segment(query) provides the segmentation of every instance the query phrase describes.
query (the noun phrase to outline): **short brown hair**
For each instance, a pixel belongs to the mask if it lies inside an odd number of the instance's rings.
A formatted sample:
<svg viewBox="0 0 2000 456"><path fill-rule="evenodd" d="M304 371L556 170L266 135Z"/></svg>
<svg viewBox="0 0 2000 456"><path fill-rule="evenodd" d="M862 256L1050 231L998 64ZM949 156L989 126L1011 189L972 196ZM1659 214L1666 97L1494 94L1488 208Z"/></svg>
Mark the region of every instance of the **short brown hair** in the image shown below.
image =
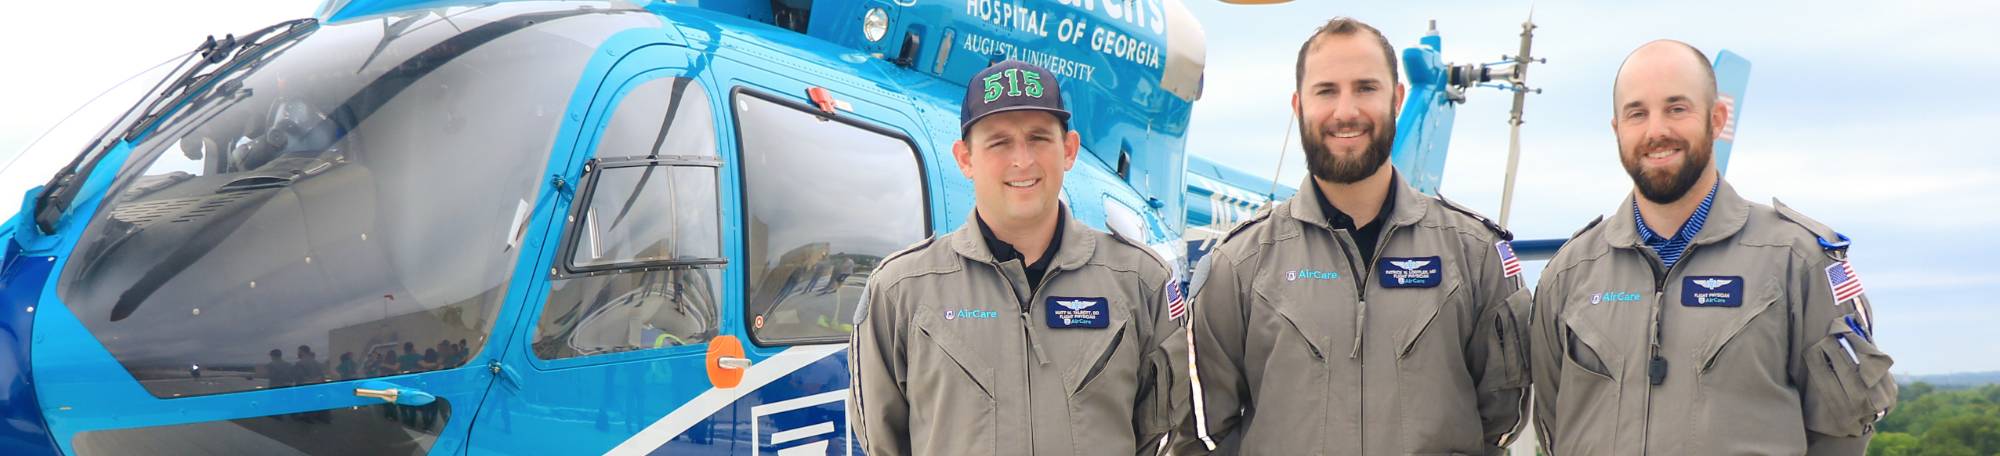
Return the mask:
<svg viewBox="0 0 2000 456"><path fill-rule="evenodd" d="M1305 41L1300 48L1295 66L1295 87L1302 87L1303 79L1304 59L1313 46L1324 37L1337 36L1350 36L1364 31L1374 36L1382 49L1387 66L1391 74L1390 84L1400 83L1396 55L1392 46L1383 34L1375 28L1359 20L1344 16L1333 18L1319 28Z"/></svg>

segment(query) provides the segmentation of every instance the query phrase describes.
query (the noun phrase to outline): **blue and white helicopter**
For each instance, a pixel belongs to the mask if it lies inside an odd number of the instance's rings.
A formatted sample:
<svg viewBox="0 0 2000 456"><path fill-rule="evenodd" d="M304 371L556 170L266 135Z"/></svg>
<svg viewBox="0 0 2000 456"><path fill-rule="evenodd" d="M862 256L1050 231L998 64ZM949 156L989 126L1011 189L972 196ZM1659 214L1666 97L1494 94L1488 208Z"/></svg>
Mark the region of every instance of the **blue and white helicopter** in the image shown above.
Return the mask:
<svg viewBox="0 0 2000 456"><path fill-rule="evenodd" d="M1222 192L1282 199L1290 189L1183 156L1190 110L1200 96L1205 52L1201 27L1176 0L942 1L938 0L598 2L330 0L314 16L205 42L88 141L70 162L23 196L21 210L0 225L0 422L0 454L851 454L845 346L863 282L884 255L964 221L973 196L949 158L963 81L1001 55L1037 63L1061 76L1087 153L1065 182L1064 197L1075 218L1140 240L1186 265L1184 236L1241 216L1236 206L1183 205ZM1413 76L1411 103L1433 103L1406 113L1396 159L1407 170L1441 171L1452 106L1477 78L1423 81L1454 70L1437 61L1435 36L1414 51L1435 71ZM1436 140L1436 157L1405 164L1405 149Z"/></svg>
<svg viewBox="0 0 2000 456"><path fill-rule="evenodd" d="M1183 138L1202 75L1203 39L1198 23L1175 1L953 2L929 0L630 3L334 0L311 17L206 42L25 200L0 231L0 419L0 454L849 454L845 347L862 284L881 257L966 220L973 192L949 158L965 79L1002 55L1039 63L1063 78L1088 154L1066 181L1065 199L1077 219L1178 252Z"/></svg>

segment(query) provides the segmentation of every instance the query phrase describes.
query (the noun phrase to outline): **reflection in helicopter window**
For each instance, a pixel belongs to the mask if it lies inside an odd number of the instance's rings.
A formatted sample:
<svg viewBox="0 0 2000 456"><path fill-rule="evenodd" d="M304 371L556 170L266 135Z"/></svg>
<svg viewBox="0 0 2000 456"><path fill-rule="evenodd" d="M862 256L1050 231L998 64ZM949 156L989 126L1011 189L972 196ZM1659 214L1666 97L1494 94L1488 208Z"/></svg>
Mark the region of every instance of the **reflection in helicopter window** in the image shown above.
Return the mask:
<svg viewBox="0 0 2000 456"><path fill-rule="evenodd" d="M742 144L747 226L748 316L755 341L762 344L844 342L853 331L854 314L869 274L885 256L925 237L927 230L927 208L916 154L908 140L843 121L836 121L745 93L736 96L739 134Z"/></svg>
<svg viewBox="0 0 2000 456"><path fill-rule="evenodd" d="M452 413L450 404L440 399L424 406L407 406L379 404L278 415L172 425L82 432L75 436L72 443L76 453L86 455L125 455L148 454L177 455L213 454L220 455L420 455L429 453Z"/></svg>
<svg viewBox="0 0 2000 456"><path fill-rule="evenodd" d="M717 289L723 271L718 268L690 268L617 273L574 277L555 281L538 325L533 345L535 353L540 359L555 359L705 343L716 334L720 320Z"/></svg>

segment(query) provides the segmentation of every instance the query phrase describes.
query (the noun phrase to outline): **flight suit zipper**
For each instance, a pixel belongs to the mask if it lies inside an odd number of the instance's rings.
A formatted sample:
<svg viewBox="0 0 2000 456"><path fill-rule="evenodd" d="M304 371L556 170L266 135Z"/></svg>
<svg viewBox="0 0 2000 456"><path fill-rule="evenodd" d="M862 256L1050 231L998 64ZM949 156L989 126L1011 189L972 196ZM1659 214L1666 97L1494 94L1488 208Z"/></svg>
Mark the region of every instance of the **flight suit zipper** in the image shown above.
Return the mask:
<svg viewBox="0 0 2000 456"><path fill-rule="evenodd" d="M990 263L1006 284L1009 294L1019 303L1021 327L1024 345L1024 367L1023 372L1024 386L1027 390L1024 401L1027 407L1027 417L1031 423L1027 426L1028 434L1028 448L1031 455L1035 453L1034 420L1034 401L1035 389L1032 379L1032 371L1036 362L1045 360L1044 355L1039 347L1033 342L1031 332L1032 321L1031 316L1033 301L1041 297L1041 291L1046 289L1051 279L1059 270L1052 265L1044 272L1042 280L1031 289L1028 300L1023 300L1010 275L998 262Z"/></svg>
<svg viewBox="0 0 2000 456"><path fill-rule="evenodd" d="M1020 319L1024 345L1023 384L1026 391L1023 395L1026 406L1026 417L1029 423L1026 427L1028 433L1027 446L1029 454L1034 454L1035 442L1033 421L1034 413L1033 401L1034 391L1032 380L1033 359L1035 349L1029 331L1031 322L1029 316L1033 302L1029 300L1023 300L1012 279L1011 275L998 262L990 263L1005 283L1009 294L1016 301L1020 308Z"/></svg>
<svg viewBox="0 0 2000 456"><path fill-rule="evenodd" d="M1358 263L1353 251L1359 247L1344 230L1334 230L1339 235L1335 238L1345 245L1344 254L1348 261L1350 272L1354 274L1355 286L1357 297L1357 312L1356 333L1349 358L1358 358L1361 350L1366 319L1368 281L1365 273L1372 273L1373 265L1380 260L1384 252L1384 248L1391 237L1395 233L1397 226L1392 224L1384 227L1377 239L1375 252L1367 263ZM1365 366L1365 360L1361 361Z"/></svg>
<svg viewBox="0 0 2000 456"><path fill-rule="evenodd" d="M1648 247L1642 247L1638 249L1647 260L1647 264L1654 275L1654 296L1649 324L1651 328L1647 374L1648 387L1646 388L1644 414L1642 424L1641 452L1643 455L1650 442L1651 395L1653 388L1663 385L1670 367L1663 355L1664 319L1663 315L1665 306L1664 291L1665 284L1691 257L1696 245L1690 242L1674 265L1662 271L1664 261Z"/></svg>
<svg viewBox="0 0 2000 456"><path fill-rule="evenodd" d="M1365 272L1372 272L1372 265L1379 260L1388 241L1395 231L1396 225L1390 224L1382 228L1383 232L1376 238L1376 249L1369 262L1357 264L1357 259L1353 252L1358 249L1358 245L1346 230L1335 230L1336 240L1344 244L1343 253L1347 260L1353 279L1357 297L1357 312L1352 345L1349 358L1354 359L1363 367L1362 381L1358 383L1359 393L1358 397L1366 397L1367 389L1365 369L1366 359L1360 356L1366 327L1368 282ZM1355 421L1360 425L1360 434L1366 436L1366 416L1364 416ZM1365 439L1360 443L1360 452L1366 454ZM1333 385L1329 382L1329 395ZM1380 210L1392 210L1385 207Z"/></svg>
<svg viewBox="0 0 2000 456"><path fill-rule="evenodd" d="M1651 249L1642 246L1638 249L1654 276L1655 290L1647 324L1649 328L1647 368L1647 386L1644 390L1644 405L1641 418L1641 437L1639 446L1640 454L1646 454L1650 437L1650 422L1652 406L1651 394L1653 389L1663 383L1664 375L1659 370L1664 368L1661 358L1662 337L1660 316L1662 312L1663 288L1666 275L1661 269L1663 262Z"/></svg>

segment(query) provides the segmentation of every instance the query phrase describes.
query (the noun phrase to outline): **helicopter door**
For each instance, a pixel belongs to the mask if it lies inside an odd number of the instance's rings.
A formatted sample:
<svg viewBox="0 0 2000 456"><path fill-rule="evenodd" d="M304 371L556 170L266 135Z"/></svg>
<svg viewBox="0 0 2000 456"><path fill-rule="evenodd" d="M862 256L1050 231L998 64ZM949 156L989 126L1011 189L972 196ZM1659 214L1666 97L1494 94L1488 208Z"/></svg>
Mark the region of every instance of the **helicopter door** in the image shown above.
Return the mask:
<svg viewBox="0 0 2000 456"><path fill-rule="evenodd" d="M746 275L740 303L750 358L758 360L751 373L760 381L735 404L737 423L750 438L747 454L854 454L847 410L850 406L847 346L868 278L886 256L926 238L930 227L924 166L911 135L908 102L868 98L869 91L825 88L749 65L736 65L729 69L738 76L728 100L741 158L745 244L739 258Z"/></svg>
<svg viewBox="0 0 2000 456"><path fill-rule="evenodd" d="M732 353L724 303L732 298L728 284L738 267L724 258L725 244L738 242L736 234L722 230L722 221L733 219L731 175L719 152L714 101L697 74L692 74L684 48L653 46L622 57L595 95L579 138L574 170L575 196L555 208L566 215L551 228L560 243L502 361L503 380L495 384L472 436L474 450L526 454L592 454L606 452L713 387L710 373L725 372L709 359L714 356L741 360L740 347ZM699 419L656 448L672 453L727 453L734 449L730 432Z"/></svg>

